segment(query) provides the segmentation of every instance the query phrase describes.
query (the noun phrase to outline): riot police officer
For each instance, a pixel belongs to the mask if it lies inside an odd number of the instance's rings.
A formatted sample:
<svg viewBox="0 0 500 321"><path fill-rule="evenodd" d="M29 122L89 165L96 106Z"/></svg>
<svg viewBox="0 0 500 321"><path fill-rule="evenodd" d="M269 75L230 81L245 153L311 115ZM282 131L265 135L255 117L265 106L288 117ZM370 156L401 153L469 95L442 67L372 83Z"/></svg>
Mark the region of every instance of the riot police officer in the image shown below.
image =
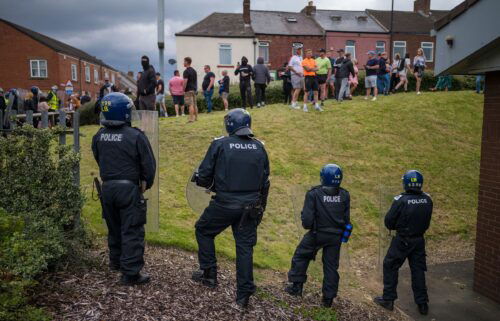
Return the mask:
<svg viewBox="0 0 500 321"><path fill-rule="evenodd" d="M131 113L133 102L126 95L119 93L110 93L101 100L101 107L105 120L101 122L103 126L93 138L92 149L100 170L100 176L103 182L101 200L103 215L108 228L108 239L110 266L112 270L119 270L122 274L120 282L124 285L131 285L149 283L150 277L140 272L144 264L144 243L146 216L146 201L143 196L143 192L152 186L155 178L156 162L150 143L144 133L138 129L131 127Z"/></svg>
<svg viewBox="0 0 500 321"><path fill-rule="evenodd" d="M346 226L350 225L350 195L348 191L340 187L343 176L341 168L335 164L327 164L320 171L321 185L312 188L306 195L303 209L301 215L303 228L309 230L304 236L297 248L292 259L291 268L287 275L290 283L284 290L292 296L302 296L303 285L307 279L307 271L310 261L315 259L318 250L323 249L322 257L324 278L322 290L323 294L322 303L324 307L331 307L333 300L337 295L339 282L338 268L342 236Z"/></svg>
<svg viewBox="0 0 500 321"><path fill-rule="evenodd" d="M257 227L261 220L266 207L269 188L269 160L263 143L253 137L250 114L243 109L238 108L230 111L224 118L225 127L229 136L214 139L207 152L194 178L197 185L210 189L216 193L209 205L195 224L200 270L193 273L192 279L210 287L215 287L217 283L217 268L215 252L214 238L231 225L236 244L237 292L236 303L243 308L247 307L250 297L255 291L253 276L253 248L256 244L257 238Z"/></svg>
<svg viewBox="0 0 500 321"><path fill-rule="evenodd" d="M374 298L374 302L389 310L393 310L393 304L397 297L398 270L407 258L411 271L412 285L414 300L418 307L419 312L423 315L428 314L428 298L425 280L426 262L426 255L424 234L429 227L433 208L433 203L431 197L422 191L423 177L418 170L410 170L403 175L402 179L405 192L395 197L392 205L385 218L385 226L390 230L396 230L396 235L392 240L383 264L383 279L384 287L383 296Z"/></svg>

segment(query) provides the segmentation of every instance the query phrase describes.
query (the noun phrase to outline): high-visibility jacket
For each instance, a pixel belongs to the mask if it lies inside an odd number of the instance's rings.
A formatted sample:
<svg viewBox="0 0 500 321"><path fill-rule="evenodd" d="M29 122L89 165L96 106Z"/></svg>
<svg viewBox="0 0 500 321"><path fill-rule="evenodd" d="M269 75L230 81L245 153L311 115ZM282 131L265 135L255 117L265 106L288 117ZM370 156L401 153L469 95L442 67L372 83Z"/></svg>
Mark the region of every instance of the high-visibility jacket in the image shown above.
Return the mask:
<svg viewBox="0 0 500 321"><path fill-rule="evenodd" d="M53 110L58 110L59 108L59 97L58 99L57 94L52 91L51 91L48 93L53 95L51 97L48 101L49 108Z"/></svg>

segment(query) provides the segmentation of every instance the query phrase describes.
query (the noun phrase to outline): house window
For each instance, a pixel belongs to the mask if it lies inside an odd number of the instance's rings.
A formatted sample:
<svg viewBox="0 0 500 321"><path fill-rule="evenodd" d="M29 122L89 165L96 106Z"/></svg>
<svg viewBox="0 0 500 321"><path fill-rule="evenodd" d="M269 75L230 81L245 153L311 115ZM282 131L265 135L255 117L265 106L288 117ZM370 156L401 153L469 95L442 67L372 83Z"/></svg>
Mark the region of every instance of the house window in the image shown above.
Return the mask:
<svg viewBox="0 0 500 321"><path fill-rule="evenodd" d="M394 55L399 54L401 58L404 58L406 54L406 41L394 41L393 46L393 56L396 56Z"/></svg>
<svg viewBox="0 0 500 321"><path fill-rule="evenodd" d="M267 64L269 63L269 42L259 42L259 57L261 57L264 59L264 63Z"/></svg>
<svg viewBox="0 0 500 321"><path fill-rule="evenodd" d="M71 80L73 81L77 81L77 65L75 64L71 64Z"/></svg>
<svg viewBox="0 0 500 321"><path fill-rule="evenodd" d="M376 44L376 53L378 54L384 52L385 52L385 41L377 41Z"/></svg>
<svg viewBox="0 0 500 321"><path fill-rule="evenodd" d="M301 43L296 42L292 44L292 55L296 55L297 53L297 49L303 49L303 44ZM302 50L301 55L302 57L303 52Z"/></svg>
<svg viewBox="0 0 500 321"><path fill-rule="evenodd" d="M351 53L351 57L354 58L356 57L355 43L356 42L352 40L348 40L346 41L345 52L347 53Z"/></svg>
<svg viewBox="0 0 500 321"><path fill-rule="evenodd" d="M90 68L89 66L85 66L85 78L86 82L90 83L91 79L90 72Z"/></svg>
<svg viewBox="0 0 500 321"><path fill-rule="evenodd" d="M231 44L219 44L219 64L222 65L231 65L232 61L231 59L232 55L232 48Z"/></svg>
<svg viewBox="0 0 500 321"><path fill-rule="evenodd" d="M421 45L422 50L423 48L425 58L427 62L432 62L433 60L433 56L434 46L433 42L422 42Z"/></svg>
<svg viewBox="0 0 500 321"><path fill-rule="evenodd" d="M107 71L105 72L105 76L104 80L109 80L109 75Z"/></svg>
<svg viewBox="0 0 500 321"><path fill-rule="evenodd" d="M47 62L46 60L30 60L30 74L32 78L48 78Z"/></svg>
<svg viewBox="0 0 500 321"><path fill-rule="evenodd" d="M115 75L113 72L111 81L114 85L115 83Z"/></svg>
<svg viewBox="0 0 500 321"><path fill-rule="evenodd" d="M99 71L96 69L94 69L94 83L97 84L99 83Z"/></svg>

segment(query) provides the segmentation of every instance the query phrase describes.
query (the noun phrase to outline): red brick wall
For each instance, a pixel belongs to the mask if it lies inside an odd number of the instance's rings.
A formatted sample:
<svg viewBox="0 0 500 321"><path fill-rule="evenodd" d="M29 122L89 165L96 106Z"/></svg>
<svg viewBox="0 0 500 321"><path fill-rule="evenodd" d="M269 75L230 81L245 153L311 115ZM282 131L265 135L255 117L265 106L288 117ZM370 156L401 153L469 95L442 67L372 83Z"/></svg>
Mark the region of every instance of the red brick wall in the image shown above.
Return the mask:
<svg viewBox="0 0 500 321"><path fill-rule="evenodd" d="M413 65L413 58L417 53L417 49L421 47L422 42L434 42L434 54L433 61L426 63L428 69L434 69L434 62L436 57L435 46L436 48L435 41L435 37L431 37L430 35L422 35L400 34L393 34L393 41L406 41L406 52L409 53Z"/></svg>
<svg viewBox="0 0 500 321"><path fill-rule="evenodd" d="M327 49L331 49L335 51L334 53L334 57L338 57L336 51L339 49L345 49L346 41L351 40L355 41L356 57L352 57L357 59L358 63L358 68L363 69L368 59L367 54L368 51L376 49L376 41L384 41L385 45L386 51L389 50L389 35L385 34L372 34L354 33L332 32L327 32Z"/></svg>
<svg viewBox="0 0 500 321"><path fill-rule="evenodd" d="M259 41L265 41L269 42L269 67L271 70L275 70L283 66L284 62L288 62L292 55L292 47L293 43L301 43L304 45L304 49L313 49L316 54L319 49L326 47L326 39L322 36L303 36L299 37L293 36L260 35L259 35L258 37Z"/></svg>
<svg viewBox="0 0 500 321"><path fill-rule="evenodd" d="M112 74L115 74L115 84L119 87L119 81L118 72L112 71L100 66L94 65L70 56L56 52L7 24L0 21L0 86L5 90L12 88L21 88L28 89L32 86L37 86L44 91L48 91L52 85L60 85L71 80L76 92L89 91L93 98L97 94L104 78L105 71L109 72L110 82ZM43 79L39 78L31 78L30 71L29 59L40 59L47 60L48 77ZM77 82L71 79L71 64L77 64ZM85 82L85 64L90 65L90 70L91 82ZM94 84L94 68L99 69L99 84Z"/></svg>
<svg viewBox="0 0 500 321"><path fill-rule="evenodd" d="M474 285L474 290L500 303L500 71L487 73L486 78L482 141L479 192L479 200L477 220L477 230L475 254Z"/></svg>

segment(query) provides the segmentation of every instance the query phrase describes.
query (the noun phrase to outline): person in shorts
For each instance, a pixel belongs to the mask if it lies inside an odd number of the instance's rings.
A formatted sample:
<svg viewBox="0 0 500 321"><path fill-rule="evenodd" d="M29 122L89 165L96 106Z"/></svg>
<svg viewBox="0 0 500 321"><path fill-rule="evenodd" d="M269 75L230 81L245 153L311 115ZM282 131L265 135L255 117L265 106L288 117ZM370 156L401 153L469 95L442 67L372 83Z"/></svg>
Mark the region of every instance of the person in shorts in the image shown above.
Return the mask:
<svg viewBox="0 0 500 321"><path fill-rule="evenodd" d="M189 113L189 118L188 123L191 123L197 120L198 112L196 97L197 91L197 73L194 68L191 67L192 60L189 56L184 59L184 67L186 68L183 74L183 84L185 95L184 94L185 103L188 107Z"/></svg>
<svg viewBox="0 0 500 321"><path fill-rule="evenodd" d="M176 115L176 117L179 117L179 110L180 108L182 112L182 116L184 116L184 82L183 78L180 77L180 74L178 70L174 70L174 75L169 81L169 91L172 97L175 109Z"/></svg>
<svg viewBox="0 0 500 321"><path fill-rule="evenodd" d="M298 98L300 93L304 86L304 77L302 63L302 47L295 48L295 53L290 60L288 64L288 68L291 74L291 82L293 90L291 107L295 109L300 109L297 105Z"/></svg>
<svg viewBox="0 0 500 321"><path fill-rule="evenodd" d="M369 97L373 88L373 96L372 101L377 100L378 91L377 86L377 72L379 68L379 61L375 57L375 51L368 51L368 60L365 66L366 73L365 82L366 94L365 99L366 101Z"/></svg>
<svg viewBox="0 0 500 321"><path fill-rule="evenodd" d="M316 62L318 67L317 76L320 89L320 94L321 106L323 106L325 101L327 97L327 83L331 76L332 67L330 59L326 55L326 49L320 49L320 57L316 58Z"/></svg>
<svg viewBox="0 0 500 321"><path fill-rule="evenodd" d="M332 66L331 75L328 81L328 86L332 95L333 97L335 93L335 71L336 69L332 67L334 67L336 63L336 60L334 56L333 58L334 51L332 47L327 53L327 57L329 58L331 66Z"/></svg>
<svg viewBox="0 0 500 321"><path fill-rule="evenodd" d="M165 92L164 86L164 82L161 78L161 74L157 71L156 76L157 84L155 89L156 95L156 102L155 100L156 105L159 105L160 109L160 115L163 115L163 117L168 117L168 116L165 103L165 99L164 90Z"/></svg>
<svg viewBox="0 0 500 321"><path fill-rule="evenodd" d="M303 111L308 113L307 102L307 97L309 92L313 92L313 102L317 111L323 111L318 103L318 94L319 86L318 79L316 73L318 71L318 67L316 61L312 56L312 51L313 50L309 49L305 51L306 57L302 62L302 66L304 70L305 82L305 87L304 102Z"/></svg>
<svg viewBox="0 0 500 321"><path fill-rule="evenodd" d="M223 70L222 73L223 78L222 79L218 81L219 85L219 94L223 102L224 106L224 110L227 111L229 106L228 99L230 87L230 78L229 78L227 70Z"/></svg>

